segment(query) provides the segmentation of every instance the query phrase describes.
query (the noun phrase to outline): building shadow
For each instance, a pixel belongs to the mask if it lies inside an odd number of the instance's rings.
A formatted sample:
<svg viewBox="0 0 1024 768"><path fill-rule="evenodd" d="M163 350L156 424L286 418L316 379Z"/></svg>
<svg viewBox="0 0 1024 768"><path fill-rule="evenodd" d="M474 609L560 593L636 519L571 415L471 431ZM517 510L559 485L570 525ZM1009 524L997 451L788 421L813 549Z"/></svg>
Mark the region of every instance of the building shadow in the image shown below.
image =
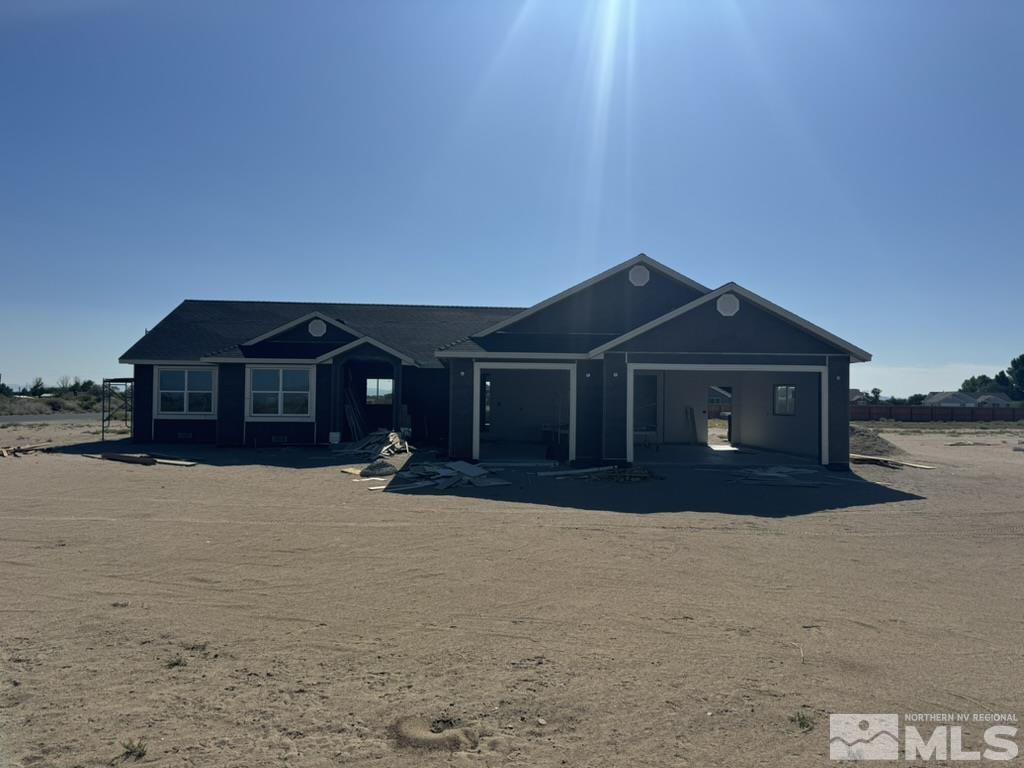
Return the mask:
<svg viewBox="0 0 1024 768"><path fill-rule="evenodd" d="M767 518L782 518L862 506L920 500L922 496L897 490L868 480L852 472L834 472L820 467L787 481L760 481L728 468L678 466L652 468L655 477L631 483L602 479L538 477L535 473L521 470L505 470L493 475L507 481L509 485L487 487L461 486L442 491L434 488L400 490L405 475L401 472L385 492L437 498L440 504L445 496L472 498L513 505L534 505L633 514L704 512Z"/></svg>

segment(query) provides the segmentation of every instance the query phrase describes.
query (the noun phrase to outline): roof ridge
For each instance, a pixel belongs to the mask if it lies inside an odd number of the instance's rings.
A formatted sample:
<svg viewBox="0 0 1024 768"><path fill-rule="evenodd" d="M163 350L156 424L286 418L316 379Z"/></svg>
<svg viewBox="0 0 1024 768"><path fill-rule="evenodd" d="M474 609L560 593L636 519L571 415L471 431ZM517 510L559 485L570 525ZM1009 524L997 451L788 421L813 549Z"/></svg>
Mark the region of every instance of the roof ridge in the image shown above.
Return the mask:
<svg viewBox="0 0 1024 768"><path fill-rule="evenodd" d="M185 299L182 303L256 304L280 304L287 305L320 306L370 307L381 308L422 308L445 309L474 309L520 311L524 307L487 305L426 304L381 303L365 302L298 301L284 300L242 299Z"/></svg>

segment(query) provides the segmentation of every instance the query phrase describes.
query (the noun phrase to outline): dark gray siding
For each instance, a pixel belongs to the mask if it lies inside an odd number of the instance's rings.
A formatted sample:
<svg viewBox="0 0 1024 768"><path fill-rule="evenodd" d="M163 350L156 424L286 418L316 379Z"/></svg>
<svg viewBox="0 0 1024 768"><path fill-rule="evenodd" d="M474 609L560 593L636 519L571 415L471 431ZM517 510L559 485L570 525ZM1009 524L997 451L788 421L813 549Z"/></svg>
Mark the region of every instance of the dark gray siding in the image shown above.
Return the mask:
<svg viewBox="0 0 1024 768"><path fill-rule="evenodd" d="M152 430L153 402L153 365L134 365L132 429L132 439L136 442L150 442L153 438Z"/></svg>
<svg viewBox="0 0 1024 768"><path fill-rule="evenodd" d="M315 433L313 422L268 422L247 422L245 444L252 447L268 447L286 444L297 445L309 445L314 443Z"/></svg>
<svg viewBox="0 0 1024 768"><path fill-rule="evenodd" d="M716 310L716 301L710 301L621 344L614 350L642 353L700 352L721 353L782 353L796 355L846 354L845 350L834 347L811 334L748 301L740 298L740 311L732 317L724 317Z"/></svg>
<svg viewBox="0 0 1024 768"><path fill-rule="evenodd" d="M448 393L449 373L447 369L430 369L404 366L403 373L402 398L408 409L411 423L414 444L433 445L448 449L449 413L449 404Z"/></svg>
<svg viewBox="0 0 1024 768"><path fill-rule="evenodd" d="M215 443L217 436L217 421L213 419L155 419L153 422L154 442L169 443L181 442L188 443Z"/></svg>
<svg viewBox="0 0 1024 768"><path fill-rule="evenodd" d="M628 270L620 271L589 287L506 327L503 332L519 334L564 332L597 334L606 333L621 334L698 298L702 293L651 267L649 283L642 287L633 286L628 280Z"/></svg>
<svg viewBox="0 0 1024 768"><path fill-rule="evenodd" d="M576 455L577 461L586 462L596 461L602 458L602 430L604 401L603 362L598 360L582 361L577 364L577 426Z"/></svg>
<svg viewBox="0 0 1024 768"><path fill-rule="evenodd" d="M603 367L603 385L604 389L603 406L603 442L604 458L610 460L626 460L626 415L627 399L626 357L624 353L612 352L605 355Z"/></svg>
<svg viewBox="0 0 1024 768"><path fill-rule="evenodd" d="M472 456L473 426L473 364L472 360L456 359L449 362L449 409L450 417L449 440L449 453L452 457L467 458Z"/></svg>
<svg viewBox="0 0 1024 768"><path fill-rule="evenodd" d="M334 395L332 388L333 373L331 363L316 365L316 379L315 386L316 398L315 405L316 419L315 442L319 444L327 444L329 440L329 434L331 430L332 402Z"/></svg>
<svg viewBox="0 0 1024 768"><path fill-rule="evenodd" d="M829 412L829 465L838 468L848 468L849 464L849 370L850 362L848 356L832 356L828 360Z"/></svg>
<svg viewBox="0 0 1024 768"><path fill-rule="evenodd" d="M219 364L218 369L217 434L217 444L222 445L242 445L244 436L245 390L245 367L241 364Z"/></svg>

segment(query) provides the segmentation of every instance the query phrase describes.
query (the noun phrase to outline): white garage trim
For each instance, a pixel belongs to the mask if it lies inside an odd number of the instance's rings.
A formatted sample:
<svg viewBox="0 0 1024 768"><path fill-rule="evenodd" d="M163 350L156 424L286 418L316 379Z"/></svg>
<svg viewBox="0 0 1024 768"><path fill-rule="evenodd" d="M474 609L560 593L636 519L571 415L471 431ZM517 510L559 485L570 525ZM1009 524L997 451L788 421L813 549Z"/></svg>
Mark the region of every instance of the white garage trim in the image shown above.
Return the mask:
<svg viewBox="0 0 1024 768"><path fill-rule="evenodd" d="M564 370L569 372L569 462L575 461L576 455L576 363L506 362L473 362L473 421L472 458L479 461L480 449L480 375L483 370Z"/></svg>
<svg viewBox="0 0 1024 768"><path fill-rule="evenodd" d="M626 457L628 462L632 462L634 458L634 414L633 410L634 392L634 374L637 370L660 371L699 371L766 372L815 372L819 374L820 384L820 439L821 463L826 466L829 462L829 442L828 371L827 366L791 365L698 364L627 363Z"/></svg>

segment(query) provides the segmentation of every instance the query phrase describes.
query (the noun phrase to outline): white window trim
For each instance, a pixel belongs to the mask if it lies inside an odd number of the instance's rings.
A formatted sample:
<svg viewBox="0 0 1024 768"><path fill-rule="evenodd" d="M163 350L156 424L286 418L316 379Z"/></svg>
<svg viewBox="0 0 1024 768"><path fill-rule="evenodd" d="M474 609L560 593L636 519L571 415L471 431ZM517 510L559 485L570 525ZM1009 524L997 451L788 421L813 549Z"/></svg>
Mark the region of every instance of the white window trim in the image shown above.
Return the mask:
<svg viewBox="0 0 1024 768"><path fill-rule="evenodd" d="M218 392L218 370L217 366L198 364L188 365L168 365L154 366L153 372L153 404L152 411L154 420L215 420L217 416ZM167 413L160 411L160 372L165 371L187 371L196 370L210 371L212 375L212 412L208 413L168 412ZM187 392L185 406L187 410Z"/></svg>
<svg viewBox="0 0 1024 768"><path fill-rule="evenodd" d="M259 365L246 365L245 380L245 422L285 422L306 423L315 421L316 409L316 365L283 365L263 364ZM309 411L307 415L289 414L260 414L256 415L252 414L252 370L304 370L308 372L310 385L309 392Z"/></svg>

